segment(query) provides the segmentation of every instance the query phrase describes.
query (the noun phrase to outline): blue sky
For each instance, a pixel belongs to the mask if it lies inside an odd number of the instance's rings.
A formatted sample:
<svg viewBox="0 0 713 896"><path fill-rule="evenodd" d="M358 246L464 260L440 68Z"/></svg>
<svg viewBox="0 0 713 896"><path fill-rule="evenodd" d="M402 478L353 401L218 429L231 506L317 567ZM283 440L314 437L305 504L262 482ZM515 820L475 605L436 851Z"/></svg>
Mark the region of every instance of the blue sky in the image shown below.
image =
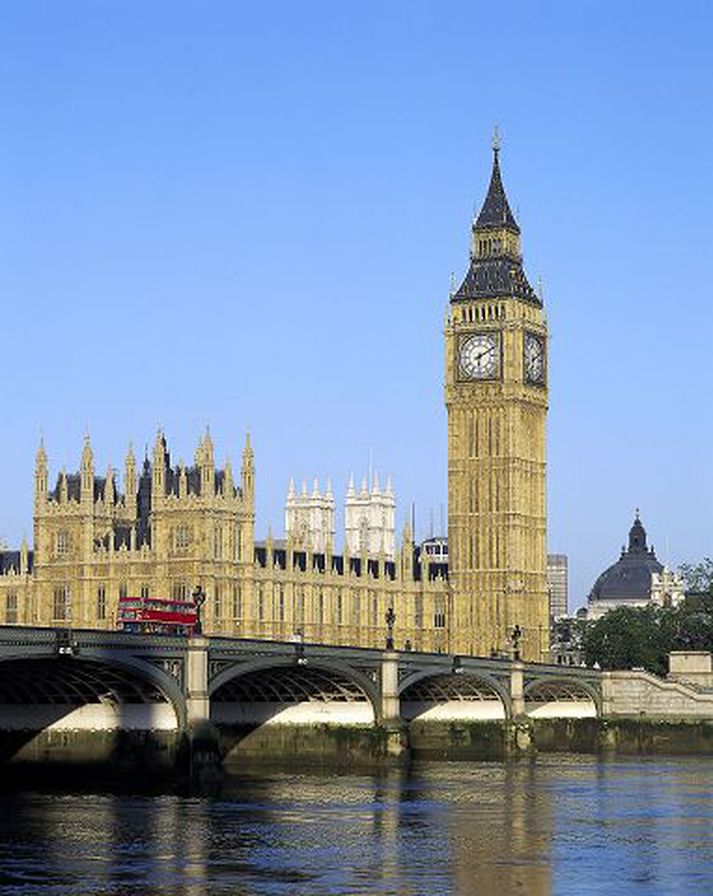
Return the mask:
<svg viewBox="0 0 713 896"><path fill-rule="evenodd" d="M375 468L393 477L401 522L415 501L421 536L447 499L441 328L450 275L466 268L470 217L488 185L492 123L500 123L504 181L522 227L526 267L533 282L542 276L551 332L549 444L549 548L570 554L572 604L580 605L598 572L616 558L637 506L661 557L675 565L713 553L711 366L713 275L713 65L710 52L713 8L706 2L396 3L279 3L7 0L0 11L0 289L3 350L0 359L3 419L0 537L13 544L31 530L33 457L42 430L53 474L77 466L84 430L90 430L98 467L121 466L129 439L140 452L162 424L175 457L191 458L200 432L209 421L219 457L237 462L248 427L256 449L258 533L280 529L287 479L331 476L341 498L350 472L362 474L370 451Z"/></svg>

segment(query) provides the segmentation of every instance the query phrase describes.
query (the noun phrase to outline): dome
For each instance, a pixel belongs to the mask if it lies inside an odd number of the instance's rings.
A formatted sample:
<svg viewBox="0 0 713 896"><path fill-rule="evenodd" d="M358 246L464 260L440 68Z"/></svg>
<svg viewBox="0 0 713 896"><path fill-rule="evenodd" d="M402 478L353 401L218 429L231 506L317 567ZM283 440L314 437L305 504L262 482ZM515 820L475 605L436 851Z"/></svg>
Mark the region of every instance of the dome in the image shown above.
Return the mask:
<svg viewBox="0 0 713 896"><path fill-rule="evenodd" d="M629 547L623 550L620 559L601 574L596 581L589 596L589 601L649 601L652 590L652 574L662 572L664 567L656 558L654 550L647 547L646 534L637 512L636 517L629 533Z"/></svg>

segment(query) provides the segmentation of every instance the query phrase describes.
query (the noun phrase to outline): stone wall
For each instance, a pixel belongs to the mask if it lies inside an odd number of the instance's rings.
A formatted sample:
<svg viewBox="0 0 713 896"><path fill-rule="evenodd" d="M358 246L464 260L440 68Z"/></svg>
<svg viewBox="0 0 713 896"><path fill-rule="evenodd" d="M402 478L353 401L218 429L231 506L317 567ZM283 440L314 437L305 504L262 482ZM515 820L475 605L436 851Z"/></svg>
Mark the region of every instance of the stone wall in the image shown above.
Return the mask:
<svg viewBox="0 0 713 896"><path fill-rule="evenodd" d="M665 681L644 671L629 670L602 673L602 716L607 717L645 717L679 719L709 718L713 720L713 691L705 692L693 686L675 681Z"/></svg>

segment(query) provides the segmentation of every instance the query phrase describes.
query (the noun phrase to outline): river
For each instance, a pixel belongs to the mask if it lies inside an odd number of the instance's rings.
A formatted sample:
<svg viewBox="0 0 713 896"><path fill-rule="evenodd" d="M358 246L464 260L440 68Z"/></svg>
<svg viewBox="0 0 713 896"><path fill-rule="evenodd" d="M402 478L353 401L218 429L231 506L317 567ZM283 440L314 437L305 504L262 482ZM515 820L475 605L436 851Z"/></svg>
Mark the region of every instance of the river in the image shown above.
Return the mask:
<svg viewBox="0 0 713 896"><path fill-rule="evenodd" d="M8 789L8 768L4 768L0 807L0 892L5 896L40 894L141 894L263 896L290 894L394 894L400 896L459 894L493 896L561 894L713 894L713 762L702 758L600 761L591 757L565 756L513 763L424 763L377 773L258 769L230 775L212 794L101 792L90 789Z"/></svg>

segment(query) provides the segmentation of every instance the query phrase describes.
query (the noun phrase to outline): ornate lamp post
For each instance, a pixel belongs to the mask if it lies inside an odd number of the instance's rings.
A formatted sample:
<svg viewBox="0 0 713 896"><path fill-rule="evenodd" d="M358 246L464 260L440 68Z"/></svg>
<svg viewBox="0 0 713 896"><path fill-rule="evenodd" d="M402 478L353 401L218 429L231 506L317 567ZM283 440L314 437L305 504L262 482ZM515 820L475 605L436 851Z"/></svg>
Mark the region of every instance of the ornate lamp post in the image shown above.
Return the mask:
<svg viewBox="0 0 713 896"><path fill-rule="evenodd" d="M386 647L387 650L393 650L394 648L393 630L396 616L393 607L389 606L386 613L385 618L387 628Z"/></svg>
<svg viewBox="0 0 713 896"><path fill-rule="evenodd" d="M520 643L522 636L522 630L520 626L516 624L513 628L511 634L511 640L513 656L514 660L520 660Z"/></svg>
<svg viewBox="0 0 713 896"><path fill-rule="evenodd" d="M192 593L192 598L195 605L196 617L196 622L194 628L194 635L202 635L202 630L201 609L206 599L206 595L201 586L198 584Z"/></svg>

